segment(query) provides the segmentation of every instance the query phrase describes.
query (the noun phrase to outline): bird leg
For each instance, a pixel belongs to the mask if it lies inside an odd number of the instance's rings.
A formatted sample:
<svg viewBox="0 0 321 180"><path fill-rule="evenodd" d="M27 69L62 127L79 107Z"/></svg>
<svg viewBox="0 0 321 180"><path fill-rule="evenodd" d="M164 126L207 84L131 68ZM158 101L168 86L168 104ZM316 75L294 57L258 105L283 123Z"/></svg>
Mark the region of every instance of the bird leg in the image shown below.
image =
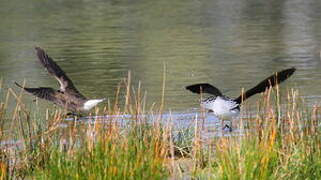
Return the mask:
<svg viewBox="0 0 321 180"><path fill-rule="evenodd" d="M224 131L227 127L229 130L229 132L232 132L232 126L230 126L227 124L225 124L225 126L223 128Z"/></svg>
<svg viewBox="0 0 321 180"><path fill-rule="evenodd" d="M70 112L66 113L66 116L77 116L77 113L73 112Z"/></svg>
<svg viewBox="0 0 321 180"><path fill-rule="evenodd" d="M85 116L80 113L74 112L69 112L65 115L68 117L70 117L76 120L78 120L82 117Z"/></svg>
<svg viewBox="0 0 321 180"><path fill-rule="evenodd" d="M222 121L222 129L224 132L227 127L228 129L229 130L227 131L232 132L232 119L230 122L230 125L224 123L224 121ZM224 126L224 124L225 124L225 125Z"/></svg>

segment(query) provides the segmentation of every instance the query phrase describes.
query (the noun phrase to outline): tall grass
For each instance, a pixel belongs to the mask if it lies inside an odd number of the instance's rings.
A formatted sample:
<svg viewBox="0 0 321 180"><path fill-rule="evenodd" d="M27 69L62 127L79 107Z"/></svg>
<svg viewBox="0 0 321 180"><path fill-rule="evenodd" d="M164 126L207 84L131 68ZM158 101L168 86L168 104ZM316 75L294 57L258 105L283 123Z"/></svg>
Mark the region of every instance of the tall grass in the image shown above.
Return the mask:
<svg viewBox="0 0 321 180"><path fill-rule="evenodd" d="M165 159L162 150L162 145L157 138L153 137L147 127L144 127L142 132L138 134L137 128L130 131L126 137L118 135L116 131L112 131L112 134L107 133L105 137L100 137L95 144L83 144L84 147L79 148L70 152L66 152L60 151L58 147L52 149L50 160L47 161L45 168L40 168L36 170L36 177L40 179L68 179L72 178L81 179L161 179L167 176L167 173L164 164Z"/></svg>
<svg viewBox="0 0 321 180"><path fill-rule="evenodd" d="M147 108L147 98L139 83L138 88L131 86L130 75L121 83L115 95L115 102L109 102L104 108L95 110L92 115L110 116L107 118L97 117L87 121L65 121L66 111L58 110L48 110L44 112L37 108L31 109L25 105L22 92L11 89L5 90L1 88L0 117L0 179L145 179L288 179L321 179L321 149L320 114L319 107L307 107L296 91L291 89L287 94L287 98L281 98L279 90L263 94L258 102L256 116L245 111L237 126L245 132L237 136L224 136L205 138L202 133L202 118L195 116L195 124L193 128L177 131L172 125L172 119L163 117L166 91L164 87L159 103ZM129 120L124 121L112 115L123 115L130 116ZM9 109L9 104L16 104L13 108ZM245 105L244 110L249 108Z"/></svg>

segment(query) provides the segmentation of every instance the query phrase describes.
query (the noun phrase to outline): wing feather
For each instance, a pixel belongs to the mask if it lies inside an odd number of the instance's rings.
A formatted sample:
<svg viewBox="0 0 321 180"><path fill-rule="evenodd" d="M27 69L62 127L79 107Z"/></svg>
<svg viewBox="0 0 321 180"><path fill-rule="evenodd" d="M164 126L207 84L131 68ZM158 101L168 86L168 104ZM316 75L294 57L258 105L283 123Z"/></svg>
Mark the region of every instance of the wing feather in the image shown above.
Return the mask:
<svg viewBox="0 0 321 180"><path fill-rule="evenodd" d="M59 81L60 85L60 89L63 91L67 89L72 89L76 90L72 82L62 69L56 64L52 58L48 56L44 50L39 47L36 47L37 56L41 64L47 69L48 73L54 77Z"/></svg>
<svg viewBox="0 0 321 180"><path fill-rule="evenodd" d="M24 90L29 93L32 94L37 97L43 99L51 101L55 101L56 100L56 96L54 95L58 92L52 88L43 87L37 88L31 88L23 87L19 84L15 82L16 85Z"/></svg>
<svg viewBox="0 0 321 180"><path fill-rule="evenodd" d="M60 85L60 90L65 92L65 91L81 98L86 99L86 97L81 94L74 85L73 83L61 68L56 64L52 58L48 56L44 50L39 47L34 48L36 49L37 55L40 62L47 70L49 74L56 78L59 81Z"/></svg>
<svg viewBox="0 0 321 180"><path fill-rule="evenodd" d="M206 93L207 93L217 96L222 96L222 95L221 91L217 88L207 83L199 83L201 84L197 84L191 85L186 87L186 89L191 91L191 92L200 94L201 92Z"/></svg>
<svg viewBox="0 0 321 180"><path fill-rule="evenodd" d="M250 97L258 93L260 93L266 91L266 89L273 87L278 84L284 81L292 75L296 70L294 67L292 68L286 69L279 72L277 72L265 79L259 83L254 87L246 91L245 93L240 95L239 97L234 100L239 103L240 103Z"/></svg>

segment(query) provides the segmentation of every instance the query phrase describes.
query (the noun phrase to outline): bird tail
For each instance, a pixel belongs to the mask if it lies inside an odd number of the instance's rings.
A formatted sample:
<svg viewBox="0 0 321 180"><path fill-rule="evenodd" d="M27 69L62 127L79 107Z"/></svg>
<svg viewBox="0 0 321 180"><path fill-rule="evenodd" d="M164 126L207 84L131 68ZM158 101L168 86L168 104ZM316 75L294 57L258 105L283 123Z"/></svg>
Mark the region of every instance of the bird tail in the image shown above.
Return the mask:
<svg viewBox="0 0 321 180"><path fill-rule="evenodd" d="M93 99L89 100L84 103L84 108L83 106L84 110L89 110L95 106L99 103L104 101L105 100L107 99L105 98L101 98L103 99Z"/></svg>

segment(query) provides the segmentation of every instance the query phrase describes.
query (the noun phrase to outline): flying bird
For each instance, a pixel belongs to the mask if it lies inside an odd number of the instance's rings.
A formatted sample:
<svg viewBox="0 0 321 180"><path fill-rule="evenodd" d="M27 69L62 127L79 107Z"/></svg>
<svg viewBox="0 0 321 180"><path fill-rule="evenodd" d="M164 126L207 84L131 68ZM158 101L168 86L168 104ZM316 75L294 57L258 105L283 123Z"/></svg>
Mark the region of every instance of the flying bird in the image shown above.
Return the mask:
<svg viewBox="0 0 321 180"><path fill-rule="evenodd" d="M259 93L264 92L268 89L284 81L292 75L296 71L295 67L287 69L277 72L265 79L259 83L254 87L248 90L243 93L238 97L234 99L224 95L222 93L219 89L207 83L196 84L192 85L186 87L186 89L198 94L203 93L207 93L213 95L201 101L201 107L207 109L212 112L218 117L223 120L231 120L239 115L242 102L254 95ZM231 131L233 127L226 125L230 130Z"/></svg>
<svg viewBox="0 0 321 180"><path fill-rule="evenodd" d="M52 58L48 56L44 50L39 47L35 48L40 64L48 71L48 73L52 76L58 81L60 85L60 89L57 90L50 87L46 87L32 88L24 87L19 84L15 82L16 85L21 88L25 91L39 98L47 100L52 102L69 110L73 112L84 112L88 111L99 103L105 100L105 98L99 99L88 99L78 91L71 80L61 68L56 64Z"/></svg>

